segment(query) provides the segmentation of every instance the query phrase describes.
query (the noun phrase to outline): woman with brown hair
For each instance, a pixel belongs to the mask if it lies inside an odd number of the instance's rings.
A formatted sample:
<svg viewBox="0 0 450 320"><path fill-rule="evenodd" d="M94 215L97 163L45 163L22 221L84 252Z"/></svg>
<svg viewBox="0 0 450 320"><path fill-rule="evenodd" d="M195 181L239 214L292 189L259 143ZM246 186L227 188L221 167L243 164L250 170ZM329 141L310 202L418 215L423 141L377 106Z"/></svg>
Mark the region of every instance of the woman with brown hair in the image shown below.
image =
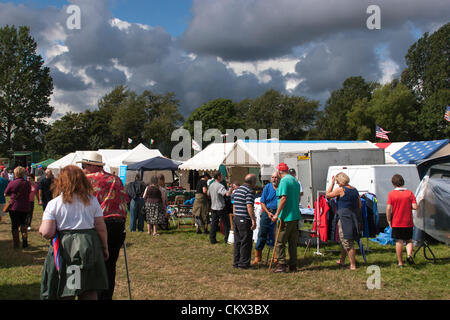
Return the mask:
<svg viewBox="0 0 450 320"><path fill-rule="evenodd" d="M164 216L165 212L163 206L163 202L162 193L159 187L158 182L158 176L152 176L149 184L145 190L143 197L145 201L144 210L147 223L148 230L148 234L152 234L154 236L159 236L157 229L157 224L164 224Z"/></svg>
<svg viewBox="0 0 450 320"><path fill-rule="evenodd" d="M108 290L108 280L104 261L109 257L106 229L102 210L97 199L92 195L93 189L91 184L81 169L74 165L68 165L62 169L55 183L53 191L54 198L48 204L44 212L39 232L45 239L52 239L53 247L51 244L44 266L41 285L41 299L73 299L77 296L84 300L97 300L97 291ZM60 245L60 254L57 254L58 238ZM57 263L60 258L61 264Z"/></svg>
<svg viewBox="0 0 450 320"><path fill-rule="evenodd" d="M361 208L361 200L357 189L349 184L350 180L348 176L345 173L341 172L334 177L333 175L330 186L326 194L327 199L337 197L337 213L339 220L337 225L341 244L341 259L336 263L342 267L348 254L350 263L350 270L356 270L356 252L354 246L354 241L359 241L362 223ZM335 181L339 187L333 191Z"/></svg>
<svg viewBox="0 0 450 320"><path fill-rule="evenodd" d="M8 184L4 194L6 196L10 196L10 200L9 213L10 215L14 249L20 247L19 226L22 237L22 247L24 248L28 247L27 222L27 218L30 206L29 200L29 196L31 188L29 182L25 181L25 168L19 166L14 169L14 175L15 179Z"/></svg>

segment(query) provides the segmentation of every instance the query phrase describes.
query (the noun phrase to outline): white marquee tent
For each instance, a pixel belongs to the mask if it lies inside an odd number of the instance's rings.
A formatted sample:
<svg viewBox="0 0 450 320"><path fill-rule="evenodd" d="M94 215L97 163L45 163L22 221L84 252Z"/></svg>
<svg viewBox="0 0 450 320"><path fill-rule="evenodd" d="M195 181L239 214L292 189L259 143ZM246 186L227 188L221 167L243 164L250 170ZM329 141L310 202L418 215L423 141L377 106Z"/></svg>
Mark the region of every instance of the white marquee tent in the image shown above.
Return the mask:
<svg viewBox="0 0 450 320"><path fill-rule="evenodd" d="M325 150L330 148L343 149L377 149L378 147L370 141L312 141L308 140L302 141L278 140L239 140L234 143L213 143L209 145L203 150L187 161L180 166L178 170L216 171L222 163L231 171L231 176L235 175L242 177L246 173L241 169L253 168L260 170L262 175L270 175L279 161L275 158L275 154L279 152L297 152L315 150ZM396 164L398 162L386 153L385 155L386 163ZM182 177L187 175L181 171ZM185 176L182 180L186 180ZM182 183L185 185L186 181Z"/></svg>

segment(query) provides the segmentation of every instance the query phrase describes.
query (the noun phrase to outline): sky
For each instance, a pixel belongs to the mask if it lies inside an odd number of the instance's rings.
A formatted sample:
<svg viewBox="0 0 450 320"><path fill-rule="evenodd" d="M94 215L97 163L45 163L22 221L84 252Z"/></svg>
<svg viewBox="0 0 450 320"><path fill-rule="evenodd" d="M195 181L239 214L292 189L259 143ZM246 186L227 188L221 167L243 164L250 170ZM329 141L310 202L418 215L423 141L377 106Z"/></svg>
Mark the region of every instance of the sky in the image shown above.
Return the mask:
<svg viewBox="0 0 450 320"><path fill-rule="evenodd" d="M449 21L450 7L447 0L191 0L13 0L0 0L0 25L28 25L38 45L38 51L51 71L54 83L51 105L56 107L51 120L59 118L69 111L78 112L96 108L99 99L120 84L138 93L146 89L158 94L174 92L180 103L180 111L185 118L198 107L212 99L225 98L238 102L246 98L256 98L272 87L285 94L301 96L320 101L322 107L332 91L340 88L344 80L351 76L362 76L365 80L386 83L399 76L405 67L405 55L409 47L426 32L432 33ZM366 22L374 12L366 12L370 4L380 7L380 29L369 29ZM67 13L69 5L76 5L80 14L80 27L75 29L68 27L67 20L73 21L73 12Z"/></svg>

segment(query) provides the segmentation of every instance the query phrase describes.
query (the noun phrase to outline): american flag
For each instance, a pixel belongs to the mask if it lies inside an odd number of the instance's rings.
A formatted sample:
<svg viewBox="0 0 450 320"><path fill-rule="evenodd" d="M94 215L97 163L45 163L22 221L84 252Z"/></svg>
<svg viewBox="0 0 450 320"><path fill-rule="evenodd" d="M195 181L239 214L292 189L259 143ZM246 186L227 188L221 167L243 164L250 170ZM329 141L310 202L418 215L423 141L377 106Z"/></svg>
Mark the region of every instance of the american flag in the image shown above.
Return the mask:
<svg viewBox="0 0 450 320"><path fill-rule="evenodd" d="M130 138L128 138L128 143L131 144L132 143L132 139Z"/></svg>
<svg viewBox="0 0 450 320"><path fill-rule="evenodd" d="M377 138L381 138L387 140L389 140L388 136L386 135L391 132L390 131L386 131L377 125L376 126L376 136Z"/></svg>
<svg viewBox="0 0 450 320"><path fill-rule="evenodd" d="M446 110L445 117L444 115L445 120L449 121L450 123L450 106L448 105L447 104Z"/></svg>

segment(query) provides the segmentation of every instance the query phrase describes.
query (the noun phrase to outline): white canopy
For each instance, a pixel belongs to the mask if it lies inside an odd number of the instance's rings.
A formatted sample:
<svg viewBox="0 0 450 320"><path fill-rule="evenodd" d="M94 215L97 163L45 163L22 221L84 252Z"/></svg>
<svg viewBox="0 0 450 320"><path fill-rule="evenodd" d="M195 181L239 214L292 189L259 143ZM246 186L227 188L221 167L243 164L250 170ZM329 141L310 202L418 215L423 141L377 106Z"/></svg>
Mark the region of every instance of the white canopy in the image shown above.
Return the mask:
<svg viewBox="0 0 450 320"><path fill-rule="evenodd" d="M82 160L82 158L84 151L78 151L67 154L66 156L65 156L49 165L47 168L52 170L53 174L56 176L58 175L60 170L66 166L71 164L74 165L80 166L80 164L76 162Z"/></svg>
<svg viewBox="0 0 450 320"><path fill-rule="evenodd" d="M116 157L112 158L109 162L110 167L118 168L122 165L126 165L142 161L158 156L163 156L158 149L149 149L142 144L140 144L133 149L123 153Z"/></svg>
<svg viewBox="0 0 450 320"><path fill-rule="evenodd" d="M233 150L235 143L211 143L207 147L190 159L185 162L179 166L179 170L218 170L220 165L223 163L227 155Z"/></svg>
<svg viewBox="0 0 450 320"><path fill-rule="evenodd" d="M127 154L130 150L128 149L99 149L97 152L102 155L102 160L105 164L104 169L107 172L111 172L110 167L111 169L111 161L119 156Z"/></svg>

